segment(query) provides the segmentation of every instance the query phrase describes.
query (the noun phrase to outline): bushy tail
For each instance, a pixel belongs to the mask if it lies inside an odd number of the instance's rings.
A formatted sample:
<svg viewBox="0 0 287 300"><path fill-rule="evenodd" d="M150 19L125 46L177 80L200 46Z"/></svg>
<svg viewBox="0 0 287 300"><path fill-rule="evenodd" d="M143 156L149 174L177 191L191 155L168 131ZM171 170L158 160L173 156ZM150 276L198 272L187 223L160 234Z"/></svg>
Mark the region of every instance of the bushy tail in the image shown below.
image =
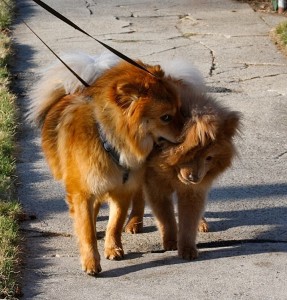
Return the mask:
<svg viewBox="0 0 287 300"><path fill-rule="evenodd" d="M74 93L84 88L83 84L59 61L41 72L41 78L32 90L30 94L30 101L27 114L26 116L29 121L39 126L43 123L45 117L50 108L60 99L65 95ZM82 53L75 53L73 54L66 54L60 58L87 83L92 84L103 72L119 62L119 58L111 53L106 53L96 56L92 56Z"/></svg>
<svg viewBox="0 0 287 300"><path fill-rule="evenodd" d="M205 92L206 90L205 82L203 77L199 70L194 67L190 62L184 60L176 59L174 60L166 61L162 63L161 64L162 68L167 76L171 76L173 78L178 80L182 80L185 84L189 85L192 89L197 91L199 93Z"/></svg>

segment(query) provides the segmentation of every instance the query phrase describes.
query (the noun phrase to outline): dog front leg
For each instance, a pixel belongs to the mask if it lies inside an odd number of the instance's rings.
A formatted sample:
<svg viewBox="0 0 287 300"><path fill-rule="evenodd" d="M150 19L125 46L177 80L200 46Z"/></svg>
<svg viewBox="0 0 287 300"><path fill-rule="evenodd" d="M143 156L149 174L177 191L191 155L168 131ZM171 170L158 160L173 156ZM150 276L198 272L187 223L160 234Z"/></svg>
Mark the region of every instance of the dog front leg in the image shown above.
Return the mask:
<svg viewBox="0 0 287 300"><path fill-rule="evenodd" d="M131 198L131 194L127 196L119 197L120 199L110 196L110 201L109 203L110 207L110 211L108 224L106 232L105 249L104 253L106 258L112 260L119 260L124 257L124 253L121 241L121 237L129 206Z"/></svg>
<svg viewBox="0 0 287 300"><path fill-rule="evenodd" d="M78 193L72 195L74 214L73 212L75 230L78 238L81 257L82 267L85 272L90 275L95 275L101 272L100 257L97 246L97 242L95 229L94 218L94 211L93 206L94 198L84 193Z"/></svg>
<svg viewBox="0 0 287 300"><path fill-rule="evenodd" d="M205 193L201 191L199 192L189 191L188 190L184 192L178 192L178 215L179 219L178 242L178 253L181 258L188 260L194 259L198 257L198 251L196 245L196 240L198 229L199 224L201 220L204 211L205 203Z"/></svg>

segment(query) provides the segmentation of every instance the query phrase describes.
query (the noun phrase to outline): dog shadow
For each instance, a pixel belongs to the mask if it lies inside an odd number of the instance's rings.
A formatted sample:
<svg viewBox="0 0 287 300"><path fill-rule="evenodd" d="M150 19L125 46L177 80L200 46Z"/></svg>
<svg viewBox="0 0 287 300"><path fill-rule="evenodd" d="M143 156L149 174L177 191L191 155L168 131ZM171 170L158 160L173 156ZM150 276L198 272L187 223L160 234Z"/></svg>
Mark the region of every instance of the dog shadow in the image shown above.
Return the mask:
<svg viewBox="0 0 287 300"><path fill-rule="evenodd" d="M210 194L210 201L220 202L229 199L233 201L257 201L260 199L273 198L269 200L275 203L273 205L269 205L265 207L259 208L245 209L237 211L227 211L229 210L213 212L207 210L205 216L208 220L211 232L225 231L231 228L246 226L254 226L256 225L261 226L265 225L278 228L271 234L276 236L276 232L281 228L286 230L286 225L287 205L287 201L282 201L287 194L287 183L279 183L277 184L253 185L240 186L220 187L214 188Z"/></svg>
<svg viewBox="0 0 287 300"><path fill-rule="evenodd" d="M246 243L239 244L235 246L230 247L218 248L210 250L201 249L199 258L193 261L184 260L178 257L176 251L167 251L170 252L170 256L165 256L161 258L151 260L147 262L135 263L135 264L122 267L118 267L102 272L98 276L102 278L112 278L124 276L147 269L159 268L168 266L188 264L192 268L192 264L205 261L226 258L240 256L246 256L263 253L278 252L287 252L287 241L284 243L278 243L275 247L272 243L263 248L261 243L259 246L253 247L246 241ZM125 259L139 259L147 253L132 253L125 256ZM165 251L158 251L159 256L160 254Z"/></svg>
<svg viewBox="0 0 287 300"><path fill-rule="evenodd" d="M286 219L287 211L287 206L282 205L275 207L269 207L249 209L245 210L213 212L207 211L205 215L210 226L211 232L225 231L231 228L246 226L267 226L268 230L263 230L255 236L244 239L235 239L203 242L198 244L200 255L196 262L203 261L234 257L268 253L287 252L287 237L286 239L287 225ZM265 198L270 197L279 197L281 199L287 195L287 184L272 184L268 185L252 185L237 187L222 187L214 188L210 196L211 201L223 201L232 197L235 201ZM160 257L147 262L138 263L105 271L99 275L102 277L119 277L145 269L163 267L168 265L189 264L195 263L192 261L187 261L179 258L176 251L169 251L170 255L167 258L166 253L163 257L164 250L154 251L153 254L157 253ZM142 257L148 253L130 253L126 255L125 259L134 259ZM157 230L155 226L144 227L144 232L151 232ZM148 213L144 217L151 217L152 215Z"/></svg>
<svg viewBox="0 0 287 300"><path fill-rule="evenodd" d="M106 278L111 278L124 276L133 273L146 269L150 269L158 267L162 267L166 266L175 265L181 263L190 263L185 261L184 261L171 255L171 256L159 259L157 259L146 262L136 264L117 268L104 271L98 275L99 277ZM137 253L135 256L140 257L147 253ZM129 259L129 256L126 256L125 259Z"/></svg>

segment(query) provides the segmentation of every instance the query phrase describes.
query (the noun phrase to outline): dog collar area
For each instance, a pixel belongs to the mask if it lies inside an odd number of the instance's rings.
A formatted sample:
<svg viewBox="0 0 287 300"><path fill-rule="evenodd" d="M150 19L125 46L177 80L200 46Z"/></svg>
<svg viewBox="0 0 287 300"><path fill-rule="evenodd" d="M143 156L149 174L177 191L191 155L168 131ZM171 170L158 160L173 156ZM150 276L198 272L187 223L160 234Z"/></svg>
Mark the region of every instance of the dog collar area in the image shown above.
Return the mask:
<svg viewBox="0 0 287 300"><path fill-rule="evenodd" d="M96 123L96 124L99 134L100 139L105 150L117 165L123 169L123 176L122 180L123 184L127 181L129 177L130 169L127 168L120 163L120 156L118 152L114 146L108 141L104 132L102 128L99 123Z"/></svg>

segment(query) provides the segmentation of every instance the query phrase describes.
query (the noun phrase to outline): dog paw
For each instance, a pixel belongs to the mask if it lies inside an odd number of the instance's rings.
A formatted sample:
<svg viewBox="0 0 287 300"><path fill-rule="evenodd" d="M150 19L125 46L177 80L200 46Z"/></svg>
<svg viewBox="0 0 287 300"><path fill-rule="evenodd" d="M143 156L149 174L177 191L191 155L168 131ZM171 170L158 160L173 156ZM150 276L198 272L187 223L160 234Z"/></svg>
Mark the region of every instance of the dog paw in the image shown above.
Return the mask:
<svg viewBox="0 0 287 300"><path fill-rule="evenodd" d="M198 256L198 251L196 247L195 246L193 247L185 247L179 248L178 253L179 257L186 260L193 260L197 258Z"/></svg>
<svg viewBox="0 0 287 300"><path fill-rule="evenodd" d="M168 251L177 250L177 241L175 240L168 240L170 241L165 241L163 242L163 246L164 250Z"/></svg>
<svg viewBox="0 0 287 300"><path fill-rule="evenodd" d="M130 220L125 227L125 232L128 233L135 234L144 232L143 231L143 222L135 222L134 220Z"/></svg>
<svg viewBox="0 0 287 300"><path fill-rule="evenodd" d="M120 260L124 258L124 252L122 248L118 247L113 247L115 248L106 248L104 254L105 252L105 258L111 260Z"/></svg>
<svg viewBox="0 0 287 300"><path fill-rule="evenodd" d="M100 259L96 259L95 257L90 257L92 258L82 258L82 267L83 271L87 273L89 275L94 276L101 272L102 270L100 263Z"/></svg>
<svg viewBox="0 0 287 300"><path fill-rule="evenodd" d="M209 227L207 222L206 219L202 218L200 221L199 225L198 226L198 231L201 232L207 232L209 231Z"/></svg>

